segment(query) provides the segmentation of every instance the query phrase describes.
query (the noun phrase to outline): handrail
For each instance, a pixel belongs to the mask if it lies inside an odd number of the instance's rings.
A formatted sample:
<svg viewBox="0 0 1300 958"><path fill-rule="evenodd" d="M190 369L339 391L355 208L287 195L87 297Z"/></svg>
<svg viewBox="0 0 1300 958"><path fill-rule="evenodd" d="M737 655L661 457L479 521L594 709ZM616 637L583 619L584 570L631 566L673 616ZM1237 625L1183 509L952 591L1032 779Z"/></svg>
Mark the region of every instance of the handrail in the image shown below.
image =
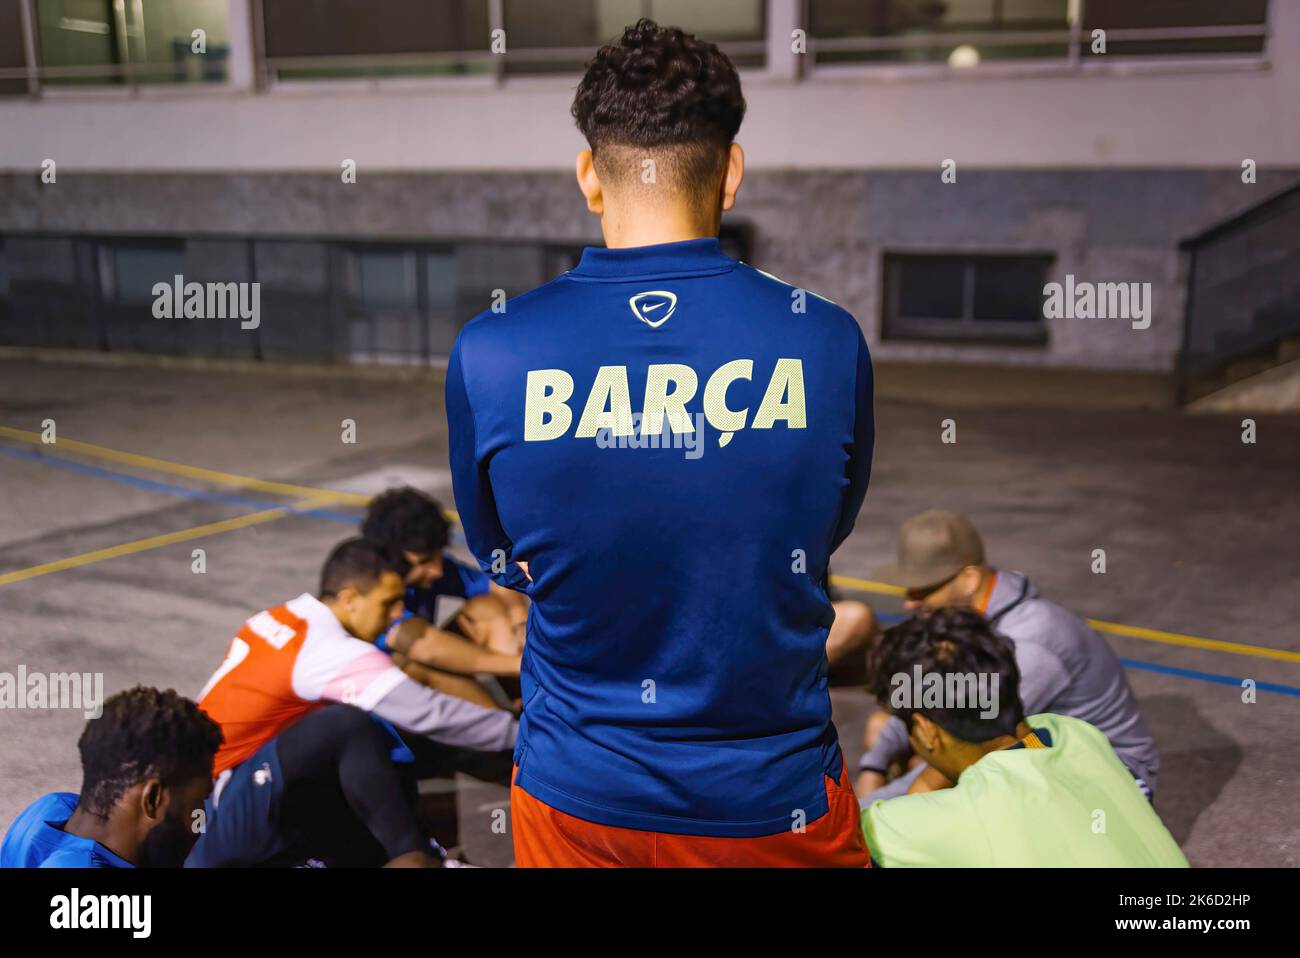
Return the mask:
<svg viewBox="0 0 1300 958"><path fill-rule="evenodd" d="M1272 210L1293 193L1300 191L1300 179L1296 182L1279 190L1252 206L1228 217L1179 242L1179 249L1193 249L1230 232L1243 228L1271 214Z"/></svg>
<svg viewBox="0 0 1300 958"><path fill-rule="evenodd" d="M1220 383L1236 375L1229 367L1240 360L1267 362L1276 357L1278 344L1300 335L1300 245L1295 238L1300 235L1300 182L1296 182L1179 243L1179 249L1186 254L1186 290L1182 349L1178 365L1181 398L1195 398L1190 389L1196 380L1204 380L1199 388L1213 387L1212 377L1220 377Z"/></svg>

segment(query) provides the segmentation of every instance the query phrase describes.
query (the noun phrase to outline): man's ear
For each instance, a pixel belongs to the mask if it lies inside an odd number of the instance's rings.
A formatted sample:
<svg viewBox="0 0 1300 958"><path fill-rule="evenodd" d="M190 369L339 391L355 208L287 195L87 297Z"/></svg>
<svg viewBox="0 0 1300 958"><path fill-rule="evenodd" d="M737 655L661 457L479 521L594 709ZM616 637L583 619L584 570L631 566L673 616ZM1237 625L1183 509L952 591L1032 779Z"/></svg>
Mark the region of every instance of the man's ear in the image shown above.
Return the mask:
<svg viewBox="0 0 1300 958"><path fill-rule="evenodd" d="M590 149L584 149L577 154L575 166L576 178L580 189L586 199L589 211L602 216L604 203L602 186L595 170L593 155Z"/></svg>
<svg viewBox="0 0 1300 958"><path fill-rule="evenodd" d="M734 207L736 195L744 178L744 152L738 143L732 143L729 148L726 171L724 176L721 211L728 211Z"/></svg>
<svg viewBox="0 0 1300 958"><path fill-rule="evenodd" d="M937 751L940 744L940 738L942 731L935 723L919 713L914 713L912 721L915 729L915 733L930 752Z"/></svg>
<svg viewBox="0 0 1300 958"><path fill-rule="evenodd" d="M166 788L160 780L155 778L149 778L141 785L140 806L146 818L150 820L160 820L165 816L166 794Z"/></svg>

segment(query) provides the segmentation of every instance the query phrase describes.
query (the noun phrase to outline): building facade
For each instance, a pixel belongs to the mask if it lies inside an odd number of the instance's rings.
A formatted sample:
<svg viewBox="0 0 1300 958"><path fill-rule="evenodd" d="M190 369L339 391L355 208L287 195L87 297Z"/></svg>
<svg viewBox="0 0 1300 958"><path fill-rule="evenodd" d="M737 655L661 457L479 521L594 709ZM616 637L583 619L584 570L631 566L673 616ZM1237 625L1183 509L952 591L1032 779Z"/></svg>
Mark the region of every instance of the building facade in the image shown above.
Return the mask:
<svg viewBox="0 0 1300 958"><path fill-rule="evenodd" d="M657 0L461 0L373 5L355 0L0 1L0 344L304 360L439 363L472 315L561 272L600 234L573 181L573 155L584 146L567 112L584 56L641 14L715 38L740 64L749 111L739 139L747 154L747 177L722 238L736 254L780 278L833 299L859 317L878 362L932 362L1176 373L1193 341L1213 352L1259 338L1261 325L1289 337L1300 303L1300 217L1286 191L1300 181L1300 0L1162 3L1109 0L720 0L706 4ZM259 282L262 296L259 326L159 319L151 309L154 284L178 274L193 282ZM1044 306L1051 285L1132 290L1120 313ZM1187 240L1237 216L1231 238L1196 258L1215 287L1195 299ZM1250 307L1220 320L1229 299Z"/></svg>

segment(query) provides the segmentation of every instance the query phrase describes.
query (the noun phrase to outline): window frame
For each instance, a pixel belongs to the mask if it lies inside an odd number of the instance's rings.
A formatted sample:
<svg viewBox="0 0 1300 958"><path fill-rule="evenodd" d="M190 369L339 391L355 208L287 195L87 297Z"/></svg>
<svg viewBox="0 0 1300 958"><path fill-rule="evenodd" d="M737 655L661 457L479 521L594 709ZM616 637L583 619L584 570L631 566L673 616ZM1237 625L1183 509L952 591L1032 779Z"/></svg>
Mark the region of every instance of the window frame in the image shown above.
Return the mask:
<svg viewBox="0 0 1300 958"><path fill-rule="evenodd" d="M101 303L109 307L136 307L154 302L153 295L139 299L123 299L118 276L118 252L125 249L178 252L181 260L181 275L185 275L187 244L185 237L159 237L139 237L111 238L98 241L98 294ZM159 278L154 283L166 281L170 285L174 283L174 275Z"/></svg>
<svg viewBox="0 0 1300 958"><path fill-rule="evenodd" d="M1057 260L1056 252L1039 248L1023 249L923 249L889 248L881 252L879 264L880 284L879 337L881 342L914 342L968 345L1004 345L1042 348L1049 344L1047 317L1041 316L1034 322L976 319L973 313L975 290L975 269L979 260L1015 260L1036 261L1040 268L1040 288L1047 283ZM902 316L897 312L900 290L898 264L917 259L963 260L962 315L957 319Z"/></svg>
<svg viewBox="0 0 1300 958"><path fill-rule="evenodd" d="M1060 31L1030 31L964 30L959 32L877 37L862 36L817 38L809 29L805 76L808 80L841 81L847 78L893 82L897 80L999 78L1072 75L1156 74L1271 69L1272 2L1266 7L1262 24L1193 28L1116 28L1107 30L1107 44L1158 38L1153 35L1164 34L1235 36L1245 32L1261 36L1261 50L1257 53L1184 53L1155 55L1110 53L1104 57L1083 55L1092 38L1084 29L1087 0L1078 0L1074 19ZM855 61L835 63L817 63L817 49L842 52L899 49L942 42L945 38L955 44L972 43L1012 46L1053 41L1067 45L1065 57L1011 57L982 62L971 68L955 68L942 61L904 63ZM810 24L812 0L801 0L801 24Z"/></svg>

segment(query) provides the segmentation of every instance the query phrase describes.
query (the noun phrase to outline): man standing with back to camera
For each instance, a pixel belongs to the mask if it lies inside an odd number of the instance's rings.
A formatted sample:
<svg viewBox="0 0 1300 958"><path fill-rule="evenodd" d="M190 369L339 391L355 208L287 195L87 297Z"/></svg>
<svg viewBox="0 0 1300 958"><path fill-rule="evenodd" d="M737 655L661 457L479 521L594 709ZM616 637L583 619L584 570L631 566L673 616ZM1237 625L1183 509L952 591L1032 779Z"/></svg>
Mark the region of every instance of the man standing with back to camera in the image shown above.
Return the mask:
<svg viewBox="0 0 1300 958"><path fill-rule="evenodd" d="M717 238L722 212L732 207L743 176L743 152L733 141L746 109L736 70L716 46L644 19L595 54L571 109L591 148L577 155L577 183L600 221L607 248L587 248L574 270L468 323L451 354L446 393L455 494L469 546L487 573L533 600L521 675L524 706L511 799L515 855L519 866L866 866L870 861L856 824L859 812L832 724L824 645L834 614L826 589L829 555L850 533L867 489L874 433L870 360L860 327L847 311L723 255Z"/></svg>

